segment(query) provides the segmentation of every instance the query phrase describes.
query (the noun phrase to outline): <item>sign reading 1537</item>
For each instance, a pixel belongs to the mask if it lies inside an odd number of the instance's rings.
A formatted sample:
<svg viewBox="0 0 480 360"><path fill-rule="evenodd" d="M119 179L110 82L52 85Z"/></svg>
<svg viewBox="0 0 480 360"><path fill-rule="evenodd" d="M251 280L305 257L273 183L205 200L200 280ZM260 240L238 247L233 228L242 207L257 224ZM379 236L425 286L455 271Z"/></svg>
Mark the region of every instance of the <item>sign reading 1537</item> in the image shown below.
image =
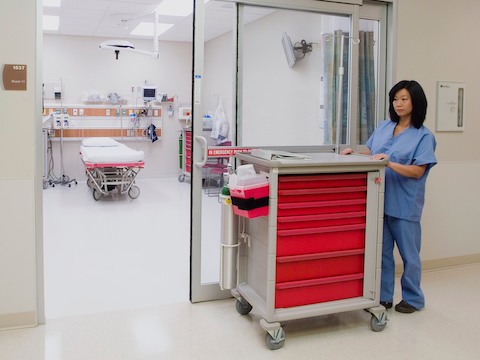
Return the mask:
<svg viewBox="0 0 480 360"><path fill-rule="evenodd" d="M3 74L2 78L3 82L3 88L6 90L27 90L27 65L19 64L4 64L3 69Z"/></svg>

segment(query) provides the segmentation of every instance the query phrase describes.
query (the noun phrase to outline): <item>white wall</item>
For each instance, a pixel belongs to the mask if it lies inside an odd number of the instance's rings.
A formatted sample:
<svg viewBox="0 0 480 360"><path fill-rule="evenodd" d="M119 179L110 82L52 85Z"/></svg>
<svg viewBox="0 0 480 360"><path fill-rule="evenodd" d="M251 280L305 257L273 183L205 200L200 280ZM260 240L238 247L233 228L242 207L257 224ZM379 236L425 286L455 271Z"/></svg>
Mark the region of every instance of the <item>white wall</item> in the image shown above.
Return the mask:
<svg viewBox="0 0 480 360"><path fill-rule="evenodd" d="M181 124L178 120L178 106L191 103L191 43L160 42L160 59L156 60L148 56L122 50L117 61L113 50L100 50L99 43L107 39L99 38L72 36L45 35L43 51L43 80L47 82L57 82L61 80L64 85L63 104L85 104L82 100L84 93L94 90L102 95L115 92L128 100L130 104L143 105L136 100L131 88L142 85L145 81L155 84L161 93L167 93L169 97L176 96L174 117L168 117L166 103L163 110L162 138L154 143L146 140L137 143L132 140L125 140L125 144L145 152L145 167L139 174L138 178L152 178L176 176L180 173L178 157L178 138ZM63 144L63 161L66 176L79 180L86 179L83 165L78 154L80 141L65 140ZM60 152L58 138L53 142L56 176L60 175ZM134 40L134 44L138 49L151 50L153 45L151 41ZM54 103L59 106L60 101L46 100L46 104ZM127 117L124 122L127 127L129 121Z"/></svg>
<svg viewBox="0 0 480 360"><path fill-rule="evenodd" d="M38 179L36 148L38 136L35 122L41 116L40 102L36 103L37 50L36 41L36 29L37 23L36 0L19 0L2 2L0 14L0 29L2 49L0 53L0 64L18 64L27 65L27 91L7 91L0 87L0 104L1 108L0 125L0 209L0 328L36 325L37 316L36 265L36 237L42 232L37 230L36 219L37 212L41 207L41 199L35 198L42 186ZM41 219L41 211L37 219Z"/></svg>

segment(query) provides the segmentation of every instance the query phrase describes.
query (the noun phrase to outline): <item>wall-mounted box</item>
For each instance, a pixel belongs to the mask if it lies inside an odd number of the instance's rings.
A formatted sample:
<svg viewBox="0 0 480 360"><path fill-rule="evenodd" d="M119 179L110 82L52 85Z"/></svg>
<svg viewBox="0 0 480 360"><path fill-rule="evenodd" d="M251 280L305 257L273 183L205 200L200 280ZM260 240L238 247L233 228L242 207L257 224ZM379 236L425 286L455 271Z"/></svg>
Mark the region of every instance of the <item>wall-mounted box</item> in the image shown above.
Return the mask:
<svg viewBox="0 0 480 360"><path fill-rule="evenodd" d="M437 93L436 124L436 131L463 131L464 127L465 82L457 82L437 81L437 87L436 91Z"/></svg>

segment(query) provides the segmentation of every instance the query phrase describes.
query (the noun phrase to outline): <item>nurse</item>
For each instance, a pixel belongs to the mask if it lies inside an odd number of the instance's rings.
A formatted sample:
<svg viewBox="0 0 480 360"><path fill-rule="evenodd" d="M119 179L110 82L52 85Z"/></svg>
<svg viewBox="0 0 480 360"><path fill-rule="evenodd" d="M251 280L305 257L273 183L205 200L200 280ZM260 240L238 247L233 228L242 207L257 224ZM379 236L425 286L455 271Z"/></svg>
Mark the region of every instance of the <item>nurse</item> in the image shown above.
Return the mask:
<svg viewBox="0 0 480 360"><path fill-rule="evenodd" d="M396 84L389 92L389 111L390 119L382 122L367 141L366 145L373 159L389 159L385 173L385 193L381 284L380 303L388 309L392 307L395 281L395 262L393 250L395 243L403 260L404 270L401 278L402 300L395 307L396 311L403 313L412 313L423 308L426 302L421 287L421 261L420 257L421 241L421 227L420 223L424 202L426 180L430 169L437 163L435 155L436 141L431 131L424 126L427 108L427 101L424 91L418 82L405 80ZM352 153L352 149L345 149L341 154L346 155Z"/></svg>

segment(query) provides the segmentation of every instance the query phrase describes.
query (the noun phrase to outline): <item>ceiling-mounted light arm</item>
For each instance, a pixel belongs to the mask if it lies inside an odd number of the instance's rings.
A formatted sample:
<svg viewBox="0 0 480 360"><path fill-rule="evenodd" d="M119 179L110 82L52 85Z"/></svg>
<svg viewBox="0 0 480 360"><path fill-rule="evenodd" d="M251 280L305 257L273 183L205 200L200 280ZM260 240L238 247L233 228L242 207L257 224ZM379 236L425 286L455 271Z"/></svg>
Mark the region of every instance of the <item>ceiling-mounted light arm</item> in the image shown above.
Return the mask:
<svg viewBox="0 0 480 360"><path fill-rule="evenodd" d="M114 49L116 58L118 60L120 50L130 51L153 57L155 59L159 59L159 42L158 25L159 15L157 11L154 11L154 31L153 48L153 52L144 50L138 49L131 43L125 40L109 40L101 43L99 46L102 49ZM126 19L122 22L127 22L131 21L131 19ZM142 18L152 14L153 13L143 16Z"/></svg>
<svg viewBox="0 0 480 360"><path fill-rule="evenodd" d="M158 60L159 54L159 39L158 30L159 14L157 10L155 10L154 13L154 34L153 45L154 51L153 56L154 58L156 53L156 57Z"/></svg>

